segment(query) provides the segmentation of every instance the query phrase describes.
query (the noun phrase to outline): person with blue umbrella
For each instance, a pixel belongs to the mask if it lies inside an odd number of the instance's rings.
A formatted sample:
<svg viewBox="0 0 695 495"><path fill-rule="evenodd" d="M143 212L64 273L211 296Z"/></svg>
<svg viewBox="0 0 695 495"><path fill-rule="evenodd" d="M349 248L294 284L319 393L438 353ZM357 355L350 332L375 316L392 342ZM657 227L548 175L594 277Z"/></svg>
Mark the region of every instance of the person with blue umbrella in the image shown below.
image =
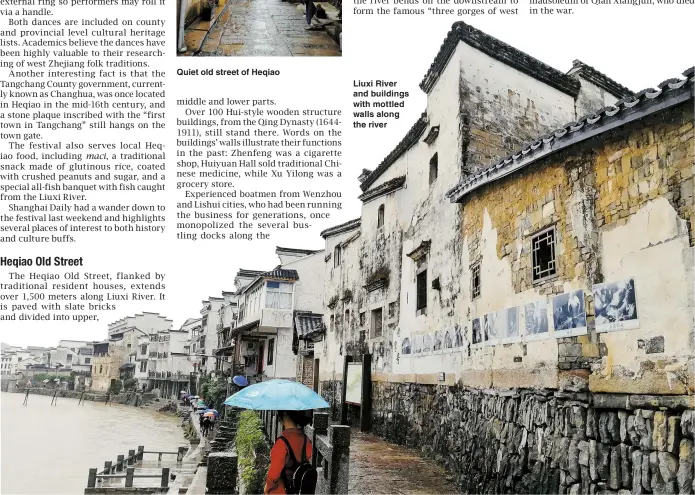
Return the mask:
<svg viewBox="0 0 695 495"><path fill-rule="evenodd" d="M304 433L303 429L310 421L309 411L329 407L328 403L314 391L300 383L288 380L276 379L248 386L225 400L225 405L254 410L278 410L278 418L284 430L271 449L270 462L264 494L277 494L292 493L297 494L314 493L317 478L317 474L310 462L313 451L313 444Z"/></svg>

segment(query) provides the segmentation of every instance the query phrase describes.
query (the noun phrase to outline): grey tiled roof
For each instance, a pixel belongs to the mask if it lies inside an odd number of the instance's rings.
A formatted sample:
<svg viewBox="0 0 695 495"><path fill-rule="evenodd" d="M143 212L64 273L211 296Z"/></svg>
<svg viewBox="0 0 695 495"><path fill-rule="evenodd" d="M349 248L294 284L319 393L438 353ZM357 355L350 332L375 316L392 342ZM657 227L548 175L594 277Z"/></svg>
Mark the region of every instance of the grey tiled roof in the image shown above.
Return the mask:
<svg viewBox="0 0 695 495"><path fill-rule="evenodd" d="M669 79L658 85L657 89L649 88L621 100L575 122L569 123L555 131L539 137L516 152L465 178L445 195L453 202L458 202L471 191L504 177L541 159L577 143L637 120L651 114L693 99L694 66L683 72L684 79Z"/></svg>
<svg viewBox="0 0 695 495"><path fill-rule="evenodd" d="M289 280L299 280L299 276L297 270L289 269L283 269L280 267L276 267L275 269L264 273L259 277L264 278L273 278Z"/></svg>
<svg viewBox="0 0 695 495"><path fill-rule="evenodd" d="M401 177L396 177L381 184L373 189L369 190L358 197L362 202L367 202L371 200L389 193L403 187L406 181L406 176L399 176Z"/></svg>
<svg viewBox="0 0 695 495"><path fill-rule="evenodd" d="M618 98L623 98L634 95L634 92L610 78L606 75L593 67L579 60L574 60L572 69L567 74L573 76L578 75L609 92Z"/></svg>
<svg viewBox="0 0 695 495"><path fill-rule="evenodd" d="M324 238L346 232L360 227L361 222L361 218L357 218L341 224L329 228L321 232L320 235Z"/></svg>
<svg viewBox="0 0 695 495"><path fill-rule="evenodd" d="M300 313L295 316L295 326L298 338L301 339L317 333L323 332L325 331L325 327L323 323L323 314L308 313L302 314Z"/></svg>
<svg viewBox="0 0 695 495"><path fill-rule="evenodd" d="M438 53L425 76L420 84L420 88L427 93L430 91L447 65L459 42L463 42L497 60L553 87L565 93L575 96L579 93L580 85L579 81L557 70L521 51L465 23L460 21L455 23L442 44Z"/></svg>

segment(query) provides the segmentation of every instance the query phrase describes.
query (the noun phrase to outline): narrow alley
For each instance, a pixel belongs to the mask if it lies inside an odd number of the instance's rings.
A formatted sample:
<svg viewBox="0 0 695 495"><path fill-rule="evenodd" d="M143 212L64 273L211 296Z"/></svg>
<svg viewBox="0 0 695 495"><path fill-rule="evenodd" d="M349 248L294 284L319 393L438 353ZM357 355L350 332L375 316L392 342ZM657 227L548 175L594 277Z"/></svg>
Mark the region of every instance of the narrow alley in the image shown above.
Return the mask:
<svg viewBox="0 0 695 495"><path fill-rule="evenodd" d="M434 461L423 458L417 450L389 443L375 436L362 433L353 428L351 435L349 477L349 493L360 494L446 494L457 493L454 484L447 480L446 471Z"/></svg>
<svg viewBox="0 0 695 495"><path fill-rule="evenodd" d="M305 29L307 26L302 9L298 8L298 4L276 0L229 0L219 19L210 30L197 56L340 56L341 52L338 45L324 30L314 31Z"/></svg>

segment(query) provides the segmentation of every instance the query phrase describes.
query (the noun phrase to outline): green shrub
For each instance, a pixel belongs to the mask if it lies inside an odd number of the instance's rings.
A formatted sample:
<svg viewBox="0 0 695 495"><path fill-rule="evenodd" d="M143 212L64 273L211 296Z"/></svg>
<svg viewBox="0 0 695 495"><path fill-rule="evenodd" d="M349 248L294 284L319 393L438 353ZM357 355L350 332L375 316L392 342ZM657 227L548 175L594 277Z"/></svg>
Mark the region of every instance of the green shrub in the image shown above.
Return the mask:
<svg viewBox="0 0 695 495"><path fill-rule="evenodd" d="M120 393L123 387L123 383L119 380L114 380L111 384L108 390L109 393L116 395Z"/></svg>
<svg viewBox="0 0 695 495"><path fill-rule="evenodd" d="M243 411L240 416L237 433L235 441L238 459L238 470L247 492L253 494L263 493L269 462L269 451L266 443L261 420L254 411Z"/></svg>
<svg viewBox="0 0 695 495"><path fill-rule="evenodd" d="M125 391L135 390L137 387L138 383L137 379L133 378L129 378L123 381L123 387Z"/></svg>

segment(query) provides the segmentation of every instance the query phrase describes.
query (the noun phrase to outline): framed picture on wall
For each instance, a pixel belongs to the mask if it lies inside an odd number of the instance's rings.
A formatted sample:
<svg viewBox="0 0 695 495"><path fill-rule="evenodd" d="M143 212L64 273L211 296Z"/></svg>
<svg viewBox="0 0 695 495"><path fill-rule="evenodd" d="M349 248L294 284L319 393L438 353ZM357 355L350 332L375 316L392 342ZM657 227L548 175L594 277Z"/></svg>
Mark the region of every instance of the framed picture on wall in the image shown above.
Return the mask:
<svg viewBox="0 0 695 495"><path fill-rule="evenodd" d="M520 341L521 337L519 325L519 307L512 307L504 310L503 326L502 342L511 342Z"/></svg>
<svg viewBox="0 0 695 495"><path fill-rule="evenodd" d="M559 338L569 336L582 335L587 333L587 327L584 294L582 290L578 290L557 295L553 299L553 313L554 335Z"/></svg>
<svg viewBox="0 0 695 495"><path fill-rule="evenodd" d="M481 318L476 318L472 320L471 331L471 337L472 345L474 346L483 345L483 332Z"/></svg>
<svg viewBox="0 0 695 495"><path fill-rule="evenodd" d="M524 323L525 327L524 338L527 340L537 340L549 337L548 310L548 306L546 298L524 305Z"/></svg>
<svg viewBox="0 0 695 495"><path fill-rule="evenodd" d="M593 286L593 295L596 320L596 332L604 332L637 329L639 325L636 300L635 286L633 278L621 281L598 284Z"/></svg>

